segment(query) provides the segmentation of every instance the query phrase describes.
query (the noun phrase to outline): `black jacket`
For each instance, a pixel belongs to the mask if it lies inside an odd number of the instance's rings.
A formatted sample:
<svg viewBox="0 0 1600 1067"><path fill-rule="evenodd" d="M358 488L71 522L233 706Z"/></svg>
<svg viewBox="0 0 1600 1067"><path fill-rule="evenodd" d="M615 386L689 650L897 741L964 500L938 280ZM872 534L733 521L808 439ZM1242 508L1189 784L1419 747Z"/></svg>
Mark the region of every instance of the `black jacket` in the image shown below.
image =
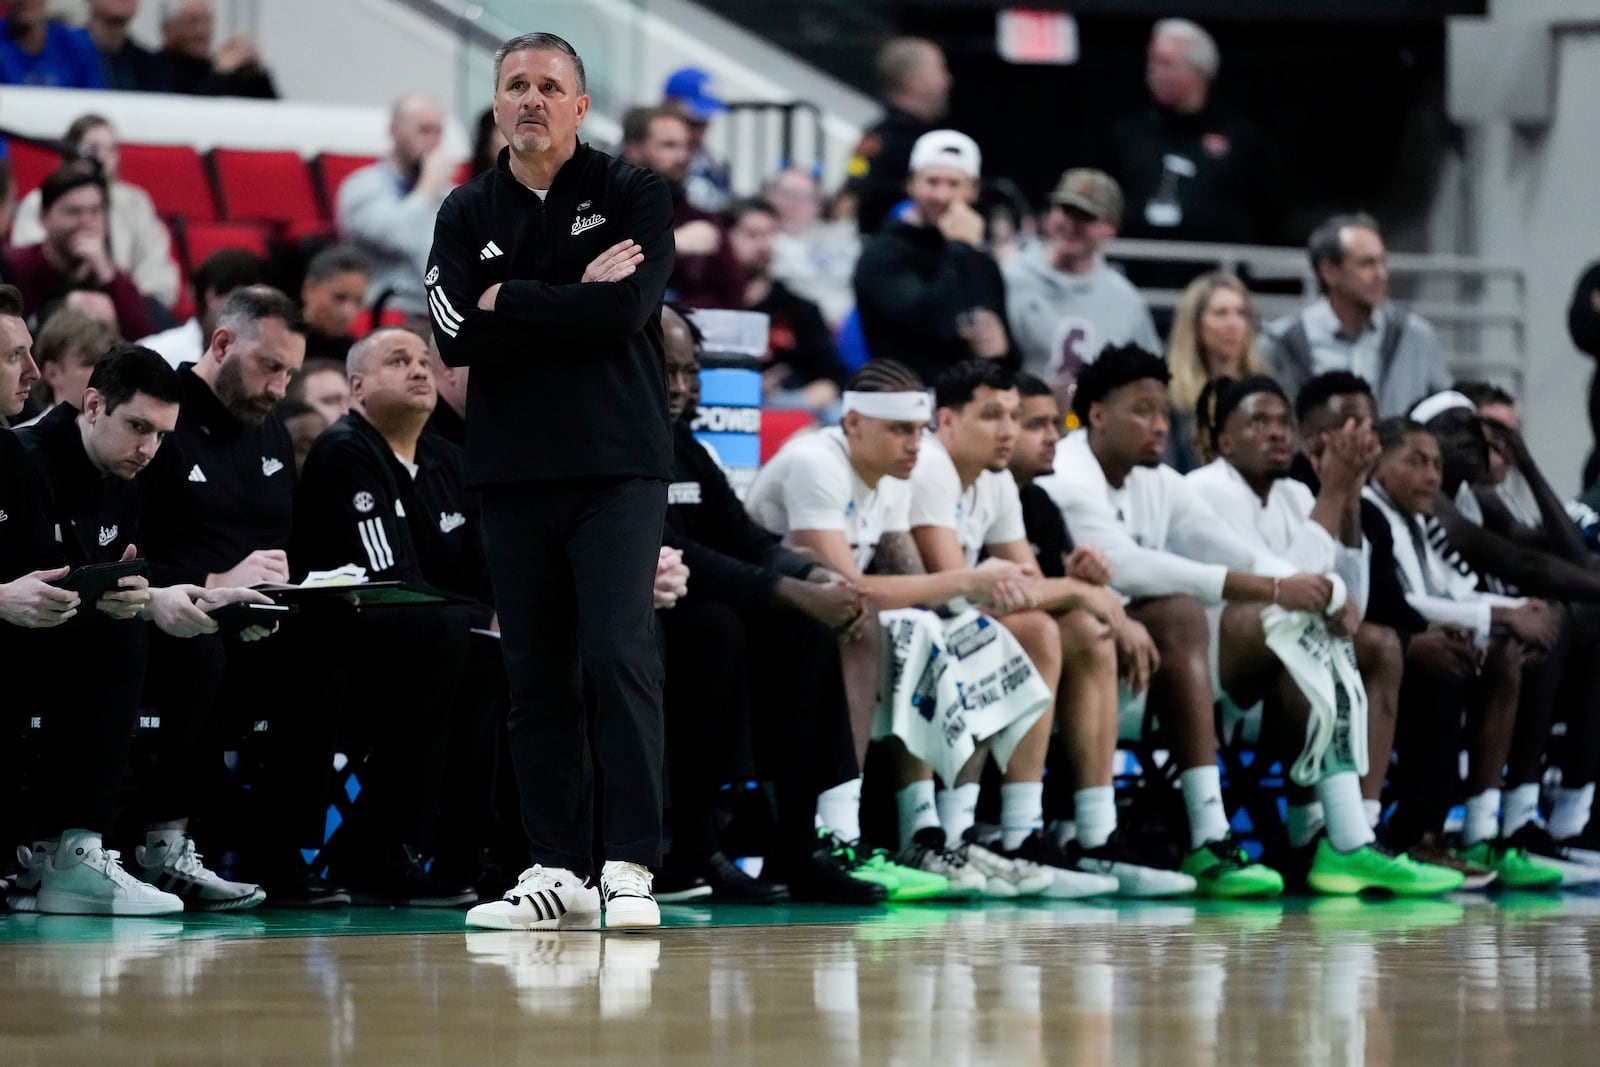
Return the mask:
<svg viewBox="0 0 1600 1067"><path fill-rule="evenodd" d="M51 530L41 498L43 489L39 475L29 462L22 442L14 432L0 426L0 583L9 582L35 570L47 569L53 558Z"/></svg>
<svg viewBox="0 0 1600 1067"><path fill-rule="evenodd" d="M204 584L206 575L228 571L256 550L288 549L292 525L296 474L293 443L285 424L274 414L255 427L238 422L201 378L187 364L178 371L182 389L178 424L140 479L146 506L142 554L151 561L152 585Z"/></svg>
<svg viewBox="0 0 1600 1067"><path fill-rule="evenodd" d="M481 547L477 508L465 485L463 452L448 442L425 431L419 442L415 458L418 470L413 478L380 434L360 413L352 411L319 436L307 457L298 492L290 557L296 581L312 570L329 570L352 562L364 568L372 580L405 580L488 602L489 582Z"/></svg>
<svg viewBox="0 0 1600 1067"><path fill-rule="evenodd" d="M781 577L805 578L814 564L783 547L777 538L753 523L719 466L684 423L674 425L674 465L663 543L681 550L691 575L689 595L739 604L766 601Z"/></svg>
<svg viewBox="0 0 1600 1067"><path fill-rule="evenodd" d="M473 368L468 398L467 474L473 487L572 477L639 477L667 480L672 458L659 308L673 265L672 200L666 183L651 171L630 166L582 144L557 174L544 202L512 176L504 149L496 166L452 192L438 213L426 284L437 343L446 364ZM645 257L633 275L619 283L581 283L585 269L601 252L626 238L640 243ZM493 312L477 308L481 294L495 283L502 283Z"/></svg>
<svg viewBox="0 0 1600 1067"><path fill-rule="evenodd" d="M77 422L78 411L70 404L57 405L33 426L18 433L40 482L42 516L51 531L51 545L40 567L74 566L118 561L129 544L140 544L140 493L135 481L105 476L88 459Z"/></svg>
<svg viewBox="0 0 1600 1067"><path fill-rule="evenodd" d="M851 161L852 178L849 187L858 197L857 216L862 234L873 234L882 229L892 208L905 198L911 151L918 138L936 128L900 109L888 107L883 118L864 133Z"/></svg>
<svg viewBox="0 0 1600 1067"><path fill-rule="evenodd" d="M1006 322L1005 283L997 265L985 252L962 242L949 242L935 226L915 226L899 219L890 221L864 246L854 277L860 322L870 357L894 359L915 370L930 388L946 367L972 357L971 347L958 331L959 317L975 308L987 308ZM1003 361L1014 369L1020 367L1020 358L1013 346Z"/></svg>
<svg viewBox="0 0 1600 1067"><path fill-rule="evenodd" d="M1035 483L1019 489L1026 534L1043 576L1047 578L1066 578L1066 560L1074 545L1059 507L1045 490Z"/></svg>

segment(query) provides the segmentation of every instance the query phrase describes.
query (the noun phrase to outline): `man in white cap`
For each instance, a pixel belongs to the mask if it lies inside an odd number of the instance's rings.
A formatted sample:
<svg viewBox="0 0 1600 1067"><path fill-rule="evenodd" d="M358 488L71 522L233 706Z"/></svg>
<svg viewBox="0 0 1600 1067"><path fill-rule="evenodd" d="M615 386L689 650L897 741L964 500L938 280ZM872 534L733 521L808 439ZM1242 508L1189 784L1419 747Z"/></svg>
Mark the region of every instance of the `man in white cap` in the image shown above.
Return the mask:
<svg viewBox="0 0 1600 1067"><path fill-rule="evenodd" d="M891 218L864 248L855 273L857 304L867 350L873 358L893 359L913 369L924 381L934 381L946 367L973 357L1002 360L1015 369L1018 363L1006 323L1005 288L998 266L983 248L984 222L974 207L982 157L971 137L947 128L922 135L912 148L907 192L911 202L899 218Z"/></svg>

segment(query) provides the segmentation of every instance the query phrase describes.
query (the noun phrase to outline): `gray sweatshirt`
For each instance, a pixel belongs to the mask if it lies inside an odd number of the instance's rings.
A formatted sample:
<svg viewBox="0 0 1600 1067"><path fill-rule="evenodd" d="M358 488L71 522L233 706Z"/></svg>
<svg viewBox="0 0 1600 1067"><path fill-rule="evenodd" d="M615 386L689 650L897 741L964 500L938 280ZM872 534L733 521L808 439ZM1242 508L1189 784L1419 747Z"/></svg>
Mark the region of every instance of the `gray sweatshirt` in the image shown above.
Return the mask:
<svg viewBox="0 0 1600 1067"><path fill-rule="evenodd" d="M1148 307L1131 282L1101 260L1085 275L1073 275L1053 268L1045 246L1033 245L1001 267L1006 286L1007 312L1015 343L1022 356L1024 370L1049 382L1095 360L1106 345L1133 342L1159 356L1163 350Z"/></svg>
<svg viewBox="0 0 1600 1067"><path fill-rule="evenodd" d="M435 218L443 198L427 197L405 184L399 172L388 159L351 173L337 190L337 225L342 238L354 244L368 257L373 269L368 290L368 304L375 302L383 293L393 291L390 306L419 315L427 312L423 281L433 240Z"/></svg>

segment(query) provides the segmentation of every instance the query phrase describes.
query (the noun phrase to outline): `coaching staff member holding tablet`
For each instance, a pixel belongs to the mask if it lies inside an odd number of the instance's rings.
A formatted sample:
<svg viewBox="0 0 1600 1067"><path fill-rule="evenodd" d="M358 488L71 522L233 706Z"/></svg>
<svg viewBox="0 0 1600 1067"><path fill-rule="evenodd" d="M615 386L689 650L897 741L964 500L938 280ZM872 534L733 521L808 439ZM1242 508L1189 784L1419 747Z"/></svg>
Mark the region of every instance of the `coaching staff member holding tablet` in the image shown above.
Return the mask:
<svg viewBox="0 0 1600 1067"><path fill-rule="evenodd" d="M653 591L673 455L666 399L660 305L673 263L672 205L668 187L655 173L624 164L577 141L589 104L582 61L569 43L551 34L529 34L506 41L496 53L494 118L509 143L493 168L453 192L440 208L425 284L439 349L445 364L473 368L467 408L467 476L483 497L483 530L512 696L509 742L534 864L504 899L473 908L468 925L517 929L598 927L603 896L607 927L660 925L647 867L659 863L662 807L662 665L654 628ZM592 790L599 774L604 865L595 885Z"/></svg>

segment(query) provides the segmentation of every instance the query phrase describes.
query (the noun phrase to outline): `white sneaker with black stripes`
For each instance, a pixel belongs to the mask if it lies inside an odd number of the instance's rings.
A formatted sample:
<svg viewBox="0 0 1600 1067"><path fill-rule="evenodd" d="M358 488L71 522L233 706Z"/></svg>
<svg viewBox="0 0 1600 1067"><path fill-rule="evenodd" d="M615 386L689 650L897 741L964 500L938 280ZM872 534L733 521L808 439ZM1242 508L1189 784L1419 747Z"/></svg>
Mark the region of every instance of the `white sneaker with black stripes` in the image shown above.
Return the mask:
<svg viewBox="0 0 1600 1067"><path fill-rule="evenodd" d="M661 922L660 910L652 892L652 878L649 869L639 864L621 861L607 861L602 868L601 887L605 902L605 924L608 929L631 927L659 927Z"/></svg>
<svg viewBox="0 0 1600 1067"><path fill-rule="evenodd" d="M205 867L192 839L180 829L150 836L146 844L135 849L138 876L147 883L183 899L187 911L233 911L254 908L266 900L266 894L257 884L228 881Z"/></svg>
<svg viewBox="0 0 1600 1067"><path fill-rule="evenodd" d="M570 870L536 865L521 873L516 885L500 900L480 904L467 911L466 923L469 927L509 930L558 930L565 929L598 930L601 923L601 902L599 889Z"/></svg>

